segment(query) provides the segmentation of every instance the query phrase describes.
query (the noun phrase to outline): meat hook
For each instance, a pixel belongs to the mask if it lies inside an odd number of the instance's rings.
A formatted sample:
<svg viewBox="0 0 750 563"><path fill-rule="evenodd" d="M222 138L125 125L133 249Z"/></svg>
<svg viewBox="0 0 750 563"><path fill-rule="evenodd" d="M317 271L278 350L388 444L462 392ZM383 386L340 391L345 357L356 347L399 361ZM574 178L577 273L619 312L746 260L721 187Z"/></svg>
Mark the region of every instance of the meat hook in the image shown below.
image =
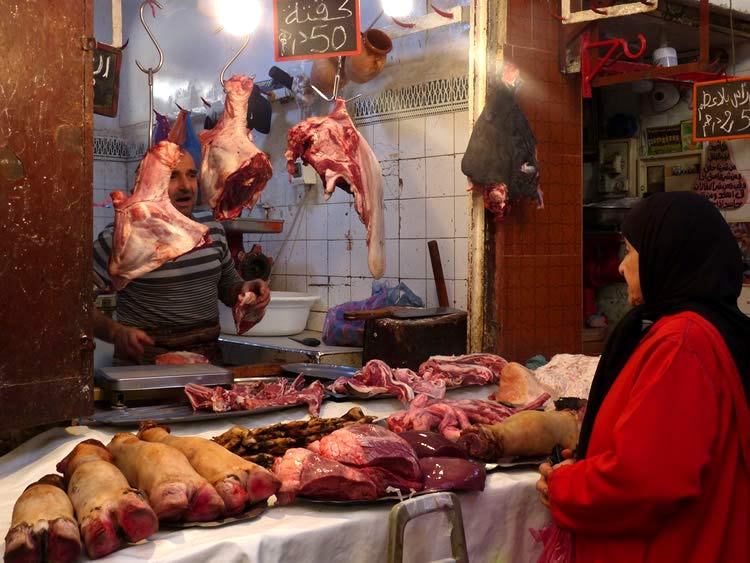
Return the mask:
<svg viewBox="0 0 750 563"><path fill-rule="evenodd" d="M244 41L242 45L239 49L224 67L221 72L220 77L220 82L223 89L225 85L225 74L227 70L234 62L245 49L248 45L252 34L248 34Z"/></svg>
<svg viewBox="0 0 750 563"><path fill-rule="evenodd" d="M326 96L323 92L314 85L310 84L311 88L323 99L326 101L331 102L337 99L339 94L340 78L342 69L343 61L343 57L339 56L338 58L337 71L334 81L333 92L331 97ZM358 94L344 101L347 103L362 96Z"/></svg>
<svg viewBox="0 0 750 563"><path fill-rule="evenodd" d="M138 60L135 61L138 68L148 76L149 94L149 118L148 141L148 148L151 149L153 145L153 136L152 134L154 122L153 105L153 75L161 69L164 61L164 57L163 52L151 30L146 23L144 17L144 6L148 3L162 9L162 7L157 0L142 0L140 7L140 20L150 39L158 51L159 57L159 61L156 67L145 68Z"/></svg>

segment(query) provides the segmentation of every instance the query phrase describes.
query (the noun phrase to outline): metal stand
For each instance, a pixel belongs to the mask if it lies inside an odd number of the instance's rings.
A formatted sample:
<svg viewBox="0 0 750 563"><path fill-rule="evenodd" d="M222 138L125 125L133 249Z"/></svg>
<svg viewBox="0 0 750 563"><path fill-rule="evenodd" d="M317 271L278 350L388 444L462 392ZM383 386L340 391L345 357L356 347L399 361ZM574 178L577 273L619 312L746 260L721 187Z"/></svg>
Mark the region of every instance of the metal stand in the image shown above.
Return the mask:
<svg viewBox="0 0 750 563"><path fill-rule="evenodd" d="M459 498L456 494L448 492L442 492L429 495L421 496L406 500L394 506L390 513L387 558L387 563L403 563L404 534L407 523L416 517L435 512L445 511L452 526L451 535L451 548L453 559L458 563L468 563L469 561Z"/></svg>

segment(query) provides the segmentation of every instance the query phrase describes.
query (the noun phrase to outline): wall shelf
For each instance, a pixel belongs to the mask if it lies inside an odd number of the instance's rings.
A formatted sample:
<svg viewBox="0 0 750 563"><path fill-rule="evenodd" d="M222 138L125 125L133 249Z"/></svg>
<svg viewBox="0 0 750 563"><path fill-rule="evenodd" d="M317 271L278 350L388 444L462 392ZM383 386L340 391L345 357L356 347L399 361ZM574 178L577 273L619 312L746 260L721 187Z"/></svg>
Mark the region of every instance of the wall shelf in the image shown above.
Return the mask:
<svg viewBox="0 0 750 563"><path fill-rule="evenodd" d="M658 154L642 156L639 157L639 160L660 160L672 158L682 158L692 156L702 155L703 152L701 148L697 150L694 150L671 153Z"/></svg>

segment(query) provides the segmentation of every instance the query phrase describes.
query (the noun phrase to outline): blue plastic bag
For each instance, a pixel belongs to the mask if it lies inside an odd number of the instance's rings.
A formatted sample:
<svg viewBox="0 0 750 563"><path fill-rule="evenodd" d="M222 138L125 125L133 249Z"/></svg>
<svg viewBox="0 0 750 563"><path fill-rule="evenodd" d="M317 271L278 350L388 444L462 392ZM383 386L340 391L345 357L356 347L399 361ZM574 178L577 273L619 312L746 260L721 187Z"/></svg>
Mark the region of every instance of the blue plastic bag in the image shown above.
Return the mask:
<svg viewBox="0 0 750 563"><path fill-rule="evenodd" d="M369 310L392 306L403 306L424 307L424 302L405 283L401 282L396 285L391 285L387 282L375 280L372 286L372 295L366 300L344 303L331 308L327 312L323 330L323 340L325 344L337 346L363 346L365 320L346 320L343 315L347 312Z"/></svg>

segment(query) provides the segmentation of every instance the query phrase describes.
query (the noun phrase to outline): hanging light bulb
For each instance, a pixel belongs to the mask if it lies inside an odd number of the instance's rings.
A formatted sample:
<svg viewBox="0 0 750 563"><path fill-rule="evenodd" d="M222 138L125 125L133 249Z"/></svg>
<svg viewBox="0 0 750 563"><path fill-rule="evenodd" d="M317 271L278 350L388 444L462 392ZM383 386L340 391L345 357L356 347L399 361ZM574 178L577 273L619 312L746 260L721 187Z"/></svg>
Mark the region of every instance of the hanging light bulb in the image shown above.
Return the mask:
<svg viewBox="0 0 750 563"><path fill-rule="evenodd" d="M261 8L259 0L215 0L215 13L220 25L228 32L234 35L242 36L247 35L255 30L259 23L261 18Z"/></svg>
<svg viewBox="0 0 750 563"><path fill-rule="evenodd" d="M393 18L402 18L410 15L413 10L414 6L413 0L381 0L383 10L385 14Z"/></svg>

